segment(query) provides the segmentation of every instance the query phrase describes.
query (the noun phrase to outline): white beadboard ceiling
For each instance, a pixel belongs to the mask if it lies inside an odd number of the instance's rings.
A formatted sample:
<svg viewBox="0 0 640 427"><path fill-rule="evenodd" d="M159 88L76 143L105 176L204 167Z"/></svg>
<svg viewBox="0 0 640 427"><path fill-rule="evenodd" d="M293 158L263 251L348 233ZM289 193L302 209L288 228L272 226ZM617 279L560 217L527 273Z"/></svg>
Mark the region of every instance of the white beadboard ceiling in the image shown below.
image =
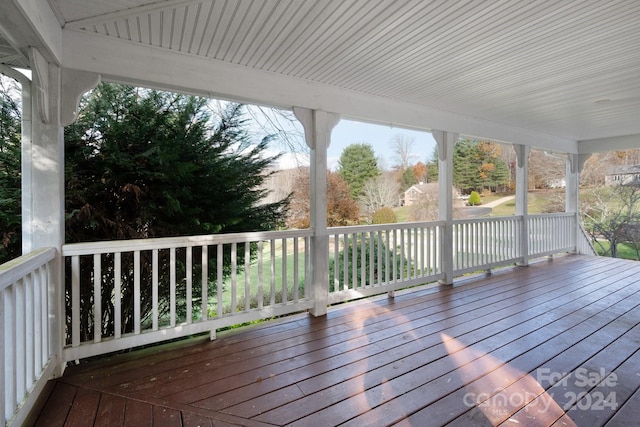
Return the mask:
<svg viewBox="0 0 640 427"><path fill-rule="evenodd" d="M372 96L383 104L386 100L423 107L498 126L522 129L573 141L635 136L640 144L640 0L440 0L263 0L48 0L64 32L100 38L101 42L153 47L154 52L170 52L186 59L195 57L337 89L345 93ZM0 58L10 56L4 42L0 37ZM188 88L188 81L175 86ZM379 117L371 117L371 121L384 121Z"/></svg>

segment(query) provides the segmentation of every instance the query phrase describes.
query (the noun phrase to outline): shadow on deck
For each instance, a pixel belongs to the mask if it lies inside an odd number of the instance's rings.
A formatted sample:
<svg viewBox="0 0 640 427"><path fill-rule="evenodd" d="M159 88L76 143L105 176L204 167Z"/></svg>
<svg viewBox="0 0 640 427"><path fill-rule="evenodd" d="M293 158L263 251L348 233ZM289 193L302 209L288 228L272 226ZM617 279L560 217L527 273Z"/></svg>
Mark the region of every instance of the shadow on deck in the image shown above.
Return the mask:
<svg viewBox="0 0 640 427"><path fill-rule="evenodd" d="M51 392L35 423L44 426L69 425L139 425L214 426L237 425L355 426L500 425L637 425L640 415L640 262L581 256L568 256L538 262L527 268L509 268L485 275L459 279L454 287L428 286L397 293L395 298L378 297L332 307L326 317L316 318L303 314L226 333L211 342L148 349L68 368L64 376L51 382Z"/></svg>

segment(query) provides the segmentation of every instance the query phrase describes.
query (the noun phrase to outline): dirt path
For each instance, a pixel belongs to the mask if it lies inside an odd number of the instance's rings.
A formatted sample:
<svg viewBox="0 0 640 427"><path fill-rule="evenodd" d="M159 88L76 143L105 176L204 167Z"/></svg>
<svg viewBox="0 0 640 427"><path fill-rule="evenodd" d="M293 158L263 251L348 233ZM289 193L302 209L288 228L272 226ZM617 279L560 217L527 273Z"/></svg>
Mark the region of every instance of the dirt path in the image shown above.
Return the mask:
<svg viewBox="0 0 640 427"><path fill-rule="evenodd" d="M481 205L483 207L487 207L492 208L515 198L515 195L510 195L512 196L508 196L501 198L489 203Z"/></svg>

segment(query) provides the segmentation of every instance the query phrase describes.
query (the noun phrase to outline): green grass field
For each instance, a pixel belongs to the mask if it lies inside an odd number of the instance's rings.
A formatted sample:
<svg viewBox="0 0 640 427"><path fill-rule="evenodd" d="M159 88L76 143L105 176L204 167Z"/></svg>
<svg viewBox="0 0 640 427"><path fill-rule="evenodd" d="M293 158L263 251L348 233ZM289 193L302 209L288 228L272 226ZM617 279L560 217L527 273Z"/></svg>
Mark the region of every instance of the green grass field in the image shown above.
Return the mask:
<svg viewBox="0 0 640 427"><path fill-rule="evenodd" d="M541 192L539 193L529 193L528 198L528 213L533 214L540 214L545 212L547 207L550 202L550 198L548 193ZM515 207L516 203L515 200L510 200L493 208L491 216L509 216L515 214ZM483 199L483 204L492 201Z"/></svg>
<svg viewBox="0 0 640 427"><path fill-rule="evenodd" d="M270 250L266 249L263 254L261 284L262 282L262 291L268 300L270 297L272 289L272 284L276 294L282 294L283 288L283 273L286 280L287 292L290 300L294 290L295 256L293 253L288 253L285 260L282 256L282 251L277 247L272 267L271 263ZM239 272L236 276L236 281L237 287L236 296L237 300L244 301L245 292L245 281L248 279L249 294L255 298L258 294L260 280L260 275L258 261L254 260L251 264L248 272L244 271ZM223 305L226 307L231 305L232 298L231 285L231 277L224 281ZM298 257L298 284L304 280L304 255L301 251ZM299 297L304 296L300 293Z"/></svg>
<svg viewBox="0 0 640 427"><path fill-rule="evenodd" d="M625 243L621 243L617 245L618 257L619 258L631 260L640 260L636 252L630 244ZM605 241L600 241L596 244L594 246L599 255L604 256L610 256L610 246L609 242Z"/></svg>

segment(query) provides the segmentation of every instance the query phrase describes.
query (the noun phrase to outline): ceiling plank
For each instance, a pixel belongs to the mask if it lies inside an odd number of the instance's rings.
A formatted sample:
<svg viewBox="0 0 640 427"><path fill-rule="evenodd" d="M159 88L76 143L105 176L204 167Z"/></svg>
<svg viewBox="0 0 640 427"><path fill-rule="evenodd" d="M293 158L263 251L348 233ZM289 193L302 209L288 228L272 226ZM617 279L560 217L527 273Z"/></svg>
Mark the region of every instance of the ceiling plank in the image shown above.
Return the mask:
<svg viewBox="0 0 640 427"><path fill-rule="evenodd" d="M489 139L499 142L513 142L573 153L577 152L576 142L571 140L525 129L462 115L457 113L404 102L387 100L374 96L236 65L214 60L209 60L194 56L188 56L154 47L113 40L109 43L104 43L105 36L64 30L64 63L70 68L102 74L104 79L196 94L205 96L286 108L295 106L340 113L342 117L421 130L444 129L464 135Z"/></svg>
<svg viewBox="0 0 640 427"><path fill-rule="evenodd" d="M0 5L0 15L6 18L0 20L0 32L13 48L25 58L29 57L29 47L36 47L50 63L60 64L62 55L61 36L61 28L57 18L49 7L43 7L40 0L1 0Z"/></svg>

